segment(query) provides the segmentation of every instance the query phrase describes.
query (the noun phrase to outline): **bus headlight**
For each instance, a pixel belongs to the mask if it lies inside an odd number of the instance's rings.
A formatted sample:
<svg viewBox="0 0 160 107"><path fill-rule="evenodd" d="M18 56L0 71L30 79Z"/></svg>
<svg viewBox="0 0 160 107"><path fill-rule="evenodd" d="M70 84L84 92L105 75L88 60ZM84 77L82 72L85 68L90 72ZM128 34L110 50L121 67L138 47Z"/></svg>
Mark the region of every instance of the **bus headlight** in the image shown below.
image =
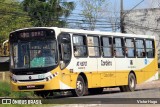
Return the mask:
<svg viewBox="0 0 160 107"><path fill-rule="evenodd" d="M11 80L16 83L18 80L15 79L12 73L10 76L10 78Z"/></svg>
<svg viewBox="0 0 160 107"><path fill-rule="evenodd" d="M14 78L13 77L12 75L11 80L16 83L16 82L19 81Z"/></svg>

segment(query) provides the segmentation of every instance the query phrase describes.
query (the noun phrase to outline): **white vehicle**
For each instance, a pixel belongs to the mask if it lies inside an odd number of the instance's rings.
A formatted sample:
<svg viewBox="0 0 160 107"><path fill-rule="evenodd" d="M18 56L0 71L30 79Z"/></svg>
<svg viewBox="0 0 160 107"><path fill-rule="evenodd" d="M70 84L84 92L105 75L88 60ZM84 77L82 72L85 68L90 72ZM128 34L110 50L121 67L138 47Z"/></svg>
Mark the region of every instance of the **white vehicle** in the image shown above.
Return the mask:
<svg viewBox="0 0 160 107"><path fill-rule="evenodd" d="M89 93L93 94L102 93L104 87L120 87L120 91L134 91L136 84L155 79L159 79L158 78L157 55L155 45L155 37L148 35L143 35L127 34L106 32L94 31L81 30L52 27L38 27L34 28L27 28L14 31L10 33L10 37L9 41L11 48L10 54L11 60L10 64L11 76L11 85L13 91L34 91L36 94L44 97L50 94L54 91L68 90L72 91L73 95L78 96L82 96Z"/></svg>

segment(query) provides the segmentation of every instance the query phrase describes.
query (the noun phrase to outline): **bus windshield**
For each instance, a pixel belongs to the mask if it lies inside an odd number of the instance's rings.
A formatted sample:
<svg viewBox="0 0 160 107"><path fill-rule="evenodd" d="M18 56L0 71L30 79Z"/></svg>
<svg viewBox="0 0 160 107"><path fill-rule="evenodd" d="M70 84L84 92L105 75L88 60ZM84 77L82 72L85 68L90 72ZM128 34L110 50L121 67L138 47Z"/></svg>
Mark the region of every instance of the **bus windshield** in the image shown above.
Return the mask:
<svg viewBox="0 0 160 107"><path fill-rule="evenodd" d="M34 68L47 67L57 65L57 56L56 45L56 41L54 40L42 40L40 41L24 41L16 43L13 43L11 47L11 68L14 69L21 69Z"/></svg>

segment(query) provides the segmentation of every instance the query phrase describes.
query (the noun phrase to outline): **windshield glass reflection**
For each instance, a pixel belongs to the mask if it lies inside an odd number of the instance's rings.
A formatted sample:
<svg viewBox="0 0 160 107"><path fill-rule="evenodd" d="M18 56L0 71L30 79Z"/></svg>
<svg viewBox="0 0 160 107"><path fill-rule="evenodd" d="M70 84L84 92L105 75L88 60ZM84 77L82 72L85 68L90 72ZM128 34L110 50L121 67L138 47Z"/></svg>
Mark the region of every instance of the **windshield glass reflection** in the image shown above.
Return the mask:
<svg viewBox="0 0 160 107"><path fill-rule="evenodd" d="M13 63L15 64L11 65L11 67L16 69L27 68L32 68L43 67L47 67L57 65L56 46L56 41L52 41L54 40L50 41L40 41L24 42L14 43L13 46L13 53L12 56L14 57L10 59L14 59Z"/></svg>

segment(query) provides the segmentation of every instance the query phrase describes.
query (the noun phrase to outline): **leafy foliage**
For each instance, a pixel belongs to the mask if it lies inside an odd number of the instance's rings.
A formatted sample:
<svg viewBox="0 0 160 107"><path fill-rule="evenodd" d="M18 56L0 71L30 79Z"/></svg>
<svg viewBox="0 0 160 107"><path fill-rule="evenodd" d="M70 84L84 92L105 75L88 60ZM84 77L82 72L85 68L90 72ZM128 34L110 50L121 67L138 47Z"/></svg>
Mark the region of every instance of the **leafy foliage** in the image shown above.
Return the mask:
<svg viewBox="0 0 160 107"><path fill-rule="evenodd" d="M35 97L33 92L12 92L10 87L10 83L6 81L2 81L4 82L0 82L0 97L7 97L20 98L37 98Z"/></svg>
<svg viewBox="0 0 160 107"><path fill-rule="evenodd" d="M0 11L0 43L4 42L4 40L8 39L8 36L11 31L15 30L20 28L27 27L31 26L31 22L29 21L30 19L27 15L27 13L23 11L23 9L21 7L20 3L15 0L0 0L0 8L1 6Z"/></svg>
<svg viewBox="0 0 160 107"><path fill-rule="evenodd" d="M63 0L24 0L21 2L17 0L0 0L0 39L0 43L4 42L8 37L9 33L14 30L21 28L33 26L55 26L62 27L66 24L65 20L62 20L62 18L67 18L70 14L71 12L74 8L74 3L72 2L63 2Z"/></svg>
<svg viewBox="0 0 160 107"><path fill-rule="evenodd" d="M84 17L84 23L88 24L88 26L90 30L94 30L96 28L96 24L98 20L97 19L103 16L103 11L106 11L108 6L108 1L104 0L79 0L82 6L82 14Z"/></svg>
<svg viewBox="0 0 160 107"><path fill-rule="evenodd" d="M67 18L70 14L71 12L74 8L74 3L72 2L63 2L63 0L25 0L22 2L23 8L27 13L28 11L29 16L30 16L32 21L33 21L34 26L55 26L62 27L66 24L64 20L61 20L62 16L63 18Z"/></svg>

